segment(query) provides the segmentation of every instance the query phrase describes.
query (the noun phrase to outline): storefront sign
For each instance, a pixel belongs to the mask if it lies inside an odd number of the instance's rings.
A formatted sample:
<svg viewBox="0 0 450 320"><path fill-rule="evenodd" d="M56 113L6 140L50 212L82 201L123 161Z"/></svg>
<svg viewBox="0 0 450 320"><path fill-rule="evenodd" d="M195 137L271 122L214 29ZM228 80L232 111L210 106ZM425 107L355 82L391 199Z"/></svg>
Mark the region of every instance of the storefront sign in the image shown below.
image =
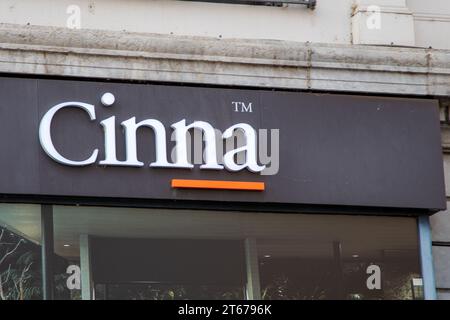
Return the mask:
<svg viewBox="0 0 450 320"><path fill-rule="evenodd" d="M268 91L83 81L12 78L0 78L0 175L0 195L55 196L160 200L194 200L403 208L437 210L445 207L445 198L437 101L429 100ZM200 132L200 142L194 138Z"/></svg>
<svg viewBox="0 0 450 320"><path fill-rule="evenodd" d="M166 130L164 124L156 119L145 119L137 123L134 116L121 123L125 137L125 160L118 160L116 148L116 117L112 116L100 122L104 132L104 142L105 158L97 163L106 166L118 166L143 167L144 163L138 160L137 147L137 132L139 128L146 127L153 129L155 140L155 149L156 161L150 163L150 167L161 168L191 169L195 166L189 161L187 147L189 130L197 129L202 131L205 146L200 145L198 150L194 149L194 153L201 153L205 150L204 164L199 169L220 170L226 169L233 172L247 169L251 172L262 172L266 166L257 164L257 134L254 128L245 122L232 125L217 137L216 131L210 123L203 121L195 121L188 125L185 118L170 125L175 138L175 161L170 163L167 159L167 147ZM95 149L87 159L79 161L70 160L61 155L55 148L51 132L52 121L56 113L65 108L78 108L86 112L92 121L96 119L95 105L81 102L64 102L50 108L44 115L39 125L39 135L41 146L48 156L60 164L72 166L85 166L93 164L97 161L99 150ZM238 130L242 132L245 146L240 146L226 152L223 156L223 165L219 163L216 142L217 138L224 140L232 138L234 133ZM115 100L113 93L104 93L101 99L102 103L107 106L111 106ZM237 163L236 158L237 153L244 153L244 164Z"/></svg>

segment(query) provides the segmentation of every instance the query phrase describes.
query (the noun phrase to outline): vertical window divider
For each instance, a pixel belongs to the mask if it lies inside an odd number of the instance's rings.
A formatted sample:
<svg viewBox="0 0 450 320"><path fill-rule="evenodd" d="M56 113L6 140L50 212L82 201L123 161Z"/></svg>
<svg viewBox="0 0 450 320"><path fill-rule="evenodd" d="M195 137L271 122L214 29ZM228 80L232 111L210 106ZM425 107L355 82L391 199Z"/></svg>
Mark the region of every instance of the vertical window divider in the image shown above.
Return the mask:
<svg viewBox="0 0 450 320"><path fill-rule="evenodd" d="M92 280L91 270L91 266L90 237L88 234L81 234L79 239L80 243L80 257L81 279L81 286L82 300L95 300L94 292L95 292Z"/></svg>
<svg viewBox="0 0 450 320"><path fill-rule="evenodd" d="M41 252L42 274L42 282L43 300L53 300L54 298L54 252L54 237L53 214L53 206L51 205L45 204L41 206Z"/></svg>
<svg viewBox="0 0 450 320"><path fill-rule="evenodd" d="M245 238L245 257L246 265L247 279L246 292L247 300L261 300L261 290L259 269L259 265L256 238Z"/></svg>

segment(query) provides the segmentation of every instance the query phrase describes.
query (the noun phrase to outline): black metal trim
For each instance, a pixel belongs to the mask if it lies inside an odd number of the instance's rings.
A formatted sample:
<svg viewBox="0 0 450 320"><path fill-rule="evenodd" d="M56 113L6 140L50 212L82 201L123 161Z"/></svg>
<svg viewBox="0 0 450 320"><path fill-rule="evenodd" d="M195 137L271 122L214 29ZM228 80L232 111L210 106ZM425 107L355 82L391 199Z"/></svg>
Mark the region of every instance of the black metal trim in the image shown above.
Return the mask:
<svg viewBox="0 0 450 320"><path fill-rule="evenodd" d="M252 5L275 6L281 6L284 4L288 4L305 5L309 9L314 10L317 4L317 0L181 0L183 1L200 2L223 3L229 4Z"/></svg>
<svg viewBox="0 0 450 320"><path fill-rule="evenodd" d="M300 89L292 88L268 87L263 87L255 85L240 85L218 84L205 83L183 82L160 81L154 80L121 79L102 77L85 77L81 76L53 75L21 73L14 73L0 72L0 78L11 78L34 79L46 79L62 81L70 81L91 82L108 83L131 84L141 84L163 86L171 86L197 88L211 88L226 89L247 90L273 92L298 92L311 93L325 95L332 95L351 96L404 98L428 100L436 100L437 96L430 95L410 94L405 95L392 93L366 92L345 91L308 89L304 88Z"/></svg>
<svg viewBox="0 0 450 320"><path fill-rule="evenodd" d="M53 268L54 246L53 211L52 205L45 204L41 206L41 252L42 274L42 284L43 300L54 300L54 275Z"/></svg>
<svg viewBox="0 0 450 320"><path fill-rule="evenodd" d="M187 200L140 199L130 198L109 198L87 197L47 196L25 195L0 195L0 203L20 203L50 205L69 205L113 207L142 208L177 209L181 210L186 209L200 210L223 211L253 212L307 214L330 214L353 215L404 216L416 217L426 215L431 215L436 212L433 210L409 208L373 207L365 206L326 205L304 204L266 203L229 202L219 201Z"/></svg>
<svg viewBox="0 0 450 320"><path fill-rule="evenodd" d="M441 247L450 247L450 242L438 241L433 241L432 244L432 246Z"/></svg>

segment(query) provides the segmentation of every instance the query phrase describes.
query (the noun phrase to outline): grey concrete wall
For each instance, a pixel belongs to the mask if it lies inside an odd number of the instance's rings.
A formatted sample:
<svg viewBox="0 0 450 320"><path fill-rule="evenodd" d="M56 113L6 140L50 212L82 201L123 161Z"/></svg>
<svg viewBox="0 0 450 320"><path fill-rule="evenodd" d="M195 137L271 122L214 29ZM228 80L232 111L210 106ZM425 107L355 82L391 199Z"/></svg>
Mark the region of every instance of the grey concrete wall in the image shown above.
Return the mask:
<svg viewBox="0 0 450 320"><path fill-rule="evenodd" d="M442 142L444 153L444 165L446 192L448 201L447 206L447 210L438 213L432 216L430 220L432 231L433 249L433 253L437 292L438 294L438 299L450 300L450 151L450 127L446 124L442 124ZM446 111L443 103L441 106L441 120L443 121L450 116L449 115L445 116Z"/></svg>
<svg viewBox="0 0 450 320"><path fill-rule="evenodd" d="M444 246L433 246L433 251L435 266L435 273L437 288L445 290L450 288L450 247Z"/></svg>
<svg viewBox="0 0 450 320"><path fill-rule="evenodd" d="M434 245L433 248L434 265L435 269L436 286L438 294L439 299L450 299L450 246L438 246Z"/></svg>
<svg viewBox="0 0 450 320"><path fill-rule="evenodd" d="M437 295L439 300L450 300L450 290L444 290L440 289L439 291L438 289L438 295Z"/></svg>
<svg viewBox="0 0 450 320"><path fill-rule="evenodd" d="M450 243L450 211L448 210L437 213L431 217L432 235L434 242L446 242ZM450 203L447 203L447 207L450 207Z"/></svg>

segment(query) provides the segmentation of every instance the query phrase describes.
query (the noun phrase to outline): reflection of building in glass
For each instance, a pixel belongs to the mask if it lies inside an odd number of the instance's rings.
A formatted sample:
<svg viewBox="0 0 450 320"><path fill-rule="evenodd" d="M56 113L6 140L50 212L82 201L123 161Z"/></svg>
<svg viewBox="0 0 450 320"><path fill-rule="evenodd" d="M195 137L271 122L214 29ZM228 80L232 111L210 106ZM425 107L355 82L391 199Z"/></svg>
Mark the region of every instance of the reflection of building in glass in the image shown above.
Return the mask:
<svg viewBox="0 0 450 320"><path fill-rule="evenodd" d="M33 300L42 298L41 283L40 246L13 232L6 227L0 227L0 300Z"/></svg>

